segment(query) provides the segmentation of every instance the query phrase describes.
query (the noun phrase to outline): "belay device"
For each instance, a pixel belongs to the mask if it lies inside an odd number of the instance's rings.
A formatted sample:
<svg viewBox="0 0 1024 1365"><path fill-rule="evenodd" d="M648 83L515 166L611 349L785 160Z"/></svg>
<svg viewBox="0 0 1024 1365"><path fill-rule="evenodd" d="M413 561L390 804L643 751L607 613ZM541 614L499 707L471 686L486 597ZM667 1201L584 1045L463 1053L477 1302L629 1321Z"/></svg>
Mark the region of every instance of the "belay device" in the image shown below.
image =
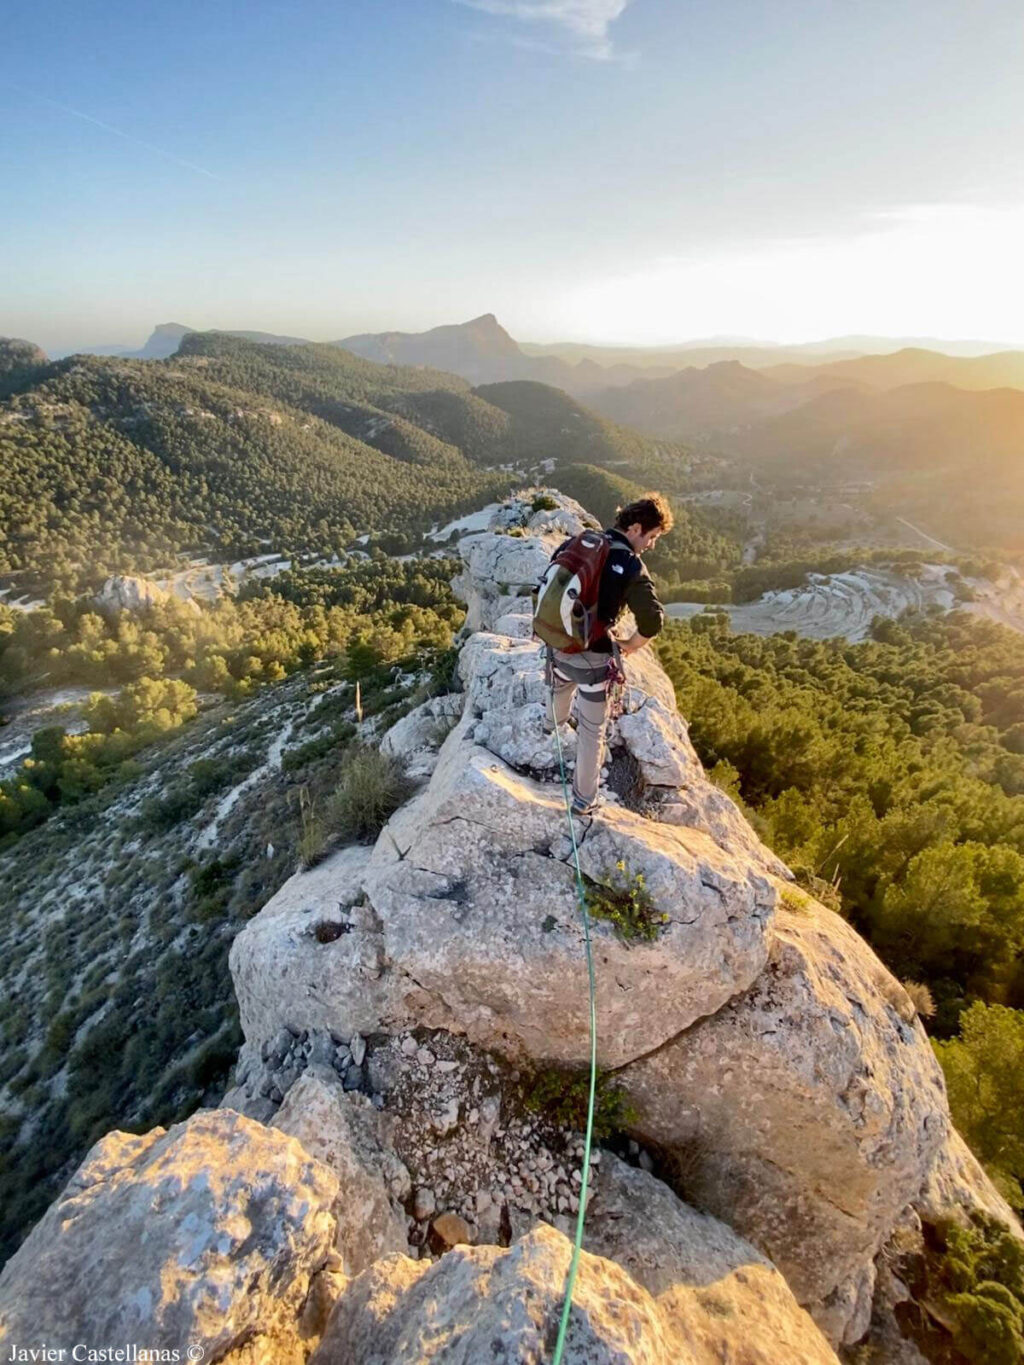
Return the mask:
<svg viewBox="0 0 1024 1365"><path fill-rule="evenodd" d="M587 530L572 538L553 558L541 579L536 590L533 630L535 635L551 648L570 653L582 652L607 633L607 625L597 614L599 587L610 547L608 536L601 531Z"/></svg>

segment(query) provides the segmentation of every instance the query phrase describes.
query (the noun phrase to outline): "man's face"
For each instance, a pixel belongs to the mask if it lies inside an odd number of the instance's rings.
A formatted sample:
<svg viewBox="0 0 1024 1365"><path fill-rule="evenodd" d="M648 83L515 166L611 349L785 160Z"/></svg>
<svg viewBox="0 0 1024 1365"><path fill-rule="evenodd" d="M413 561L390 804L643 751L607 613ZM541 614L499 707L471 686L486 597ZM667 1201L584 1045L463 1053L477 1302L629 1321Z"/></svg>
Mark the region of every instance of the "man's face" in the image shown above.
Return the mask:
<svg viewBox="0 0 1024 1365"><path fill-rule="evenodd" d="M635 522L628 529L626 533L628 538L635 553L642 554L656 543L663 531L662 527L656 527L645 533L639 522Z"/></svg>

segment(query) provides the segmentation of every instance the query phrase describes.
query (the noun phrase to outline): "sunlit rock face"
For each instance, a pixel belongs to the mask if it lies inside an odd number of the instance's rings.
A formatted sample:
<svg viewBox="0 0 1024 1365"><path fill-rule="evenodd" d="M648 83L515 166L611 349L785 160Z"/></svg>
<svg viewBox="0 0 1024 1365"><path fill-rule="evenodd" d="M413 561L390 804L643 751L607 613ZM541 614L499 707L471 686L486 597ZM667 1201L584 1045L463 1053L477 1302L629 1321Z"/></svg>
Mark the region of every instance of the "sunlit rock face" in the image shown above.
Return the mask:
<svg viewBox="0 0 1024 1365"><path fill-rule="evenodd" d="M686 1192L753 1240L784 1273L801 1302L814 1304L838 1332L836 1301L854 1306L875 1254L904 1207L914 1200L950 1132L942 1074L907 995L847 924L809 899L802 914L780 910L767 966L749 990L661 1050L626 1068L621 1077L639 1107L638 1130L686 1162Z"/></svg>
<svg viewBox="0 0 1024 1365"><path fill-rule="evenodd" d="M114 1131L94 1145L71 1180L6 1266L0 1281L0 1343L84 1343L96 1347L140 1343L152 1348L181 1351L189 1342L209 1359L228 1353L252 1338L261 1339L271 1360L277 1342L288 1358L299 1336L298 1322L314 1276L325 1266L336 1230L337 1176L292 1138L228 1109L201 1110L183 1123L137 1135Z"/></svg>
<svg viewBox="0 0 1024 1365"><path fill-rule="evenodd" d="M335 1308L312 1365L368 1365L386 1361L401 1365L417 1365L421 1362L541 1361L550 1359L571 1253L569 1239L543 1223L510 1247L457 1247L432 1265L397 1257L387 1259L354 1280ZM669 1287L652 1294L612 1260L584 1251L581 1255L563 1361L579 1365L707 1365L729 1358L750 1365L773 1365L785 1357L824 1365L837 1359L808 1317L799 1310L776 1273L747 1249L736 1256L739 1240L718 1260L708 1256L706 1238L687 1270L675 1265L661 1275ZM788 1348L797 1352L790 1358L779 1354Z"/></svg>

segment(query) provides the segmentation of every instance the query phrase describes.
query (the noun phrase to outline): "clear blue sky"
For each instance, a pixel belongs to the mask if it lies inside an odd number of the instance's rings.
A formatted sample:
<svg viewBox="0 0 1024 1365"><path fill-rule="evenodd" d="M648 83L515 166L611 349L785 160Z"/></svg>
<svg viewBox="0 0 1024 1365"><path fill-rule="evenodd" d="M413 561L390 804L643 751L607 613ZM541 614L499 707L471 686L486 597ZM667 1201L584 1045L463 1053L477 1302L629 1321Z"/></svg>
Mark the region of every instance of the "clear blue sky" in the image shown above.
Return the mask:
<svg viewBox="0 0 1024 1365"><path fill-rule="evenodd" d="M321 339L392 327L415 330L493 310L518 338L659 342L724 332L796 340L855 331L1024 341L1024 285L1018 244L1024 236L1024 12L1014 0L452 0L11 0L0 48L0 173L6 193L0 333L26 335L52 350L93 343L139 344L156 321L289 332Z"/></svg>

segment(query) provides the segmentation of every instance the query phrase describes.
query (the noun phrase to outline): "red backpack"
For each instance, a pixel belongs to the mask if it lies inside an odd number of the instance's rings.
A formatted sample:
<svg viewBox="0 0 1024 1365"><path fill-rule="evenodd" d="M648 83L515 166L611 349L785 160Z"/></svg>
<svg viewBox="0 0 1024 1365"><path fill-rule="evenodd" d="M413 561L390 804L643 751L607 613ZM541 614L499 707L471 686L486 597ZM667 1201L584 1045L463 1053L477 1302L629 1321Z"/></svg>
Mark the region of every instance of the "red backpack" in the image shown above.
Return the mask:
<svg viewBox="0 0 1024 1365"><path fill-rule="evenodd" d="M603 572L610 548L609 536L600 531L586 530L569 541L552 559L536 589L533 628L534 635L553 648L569 653L583 652L608 632L607 624L597 616L598 596Z"/></svg>

